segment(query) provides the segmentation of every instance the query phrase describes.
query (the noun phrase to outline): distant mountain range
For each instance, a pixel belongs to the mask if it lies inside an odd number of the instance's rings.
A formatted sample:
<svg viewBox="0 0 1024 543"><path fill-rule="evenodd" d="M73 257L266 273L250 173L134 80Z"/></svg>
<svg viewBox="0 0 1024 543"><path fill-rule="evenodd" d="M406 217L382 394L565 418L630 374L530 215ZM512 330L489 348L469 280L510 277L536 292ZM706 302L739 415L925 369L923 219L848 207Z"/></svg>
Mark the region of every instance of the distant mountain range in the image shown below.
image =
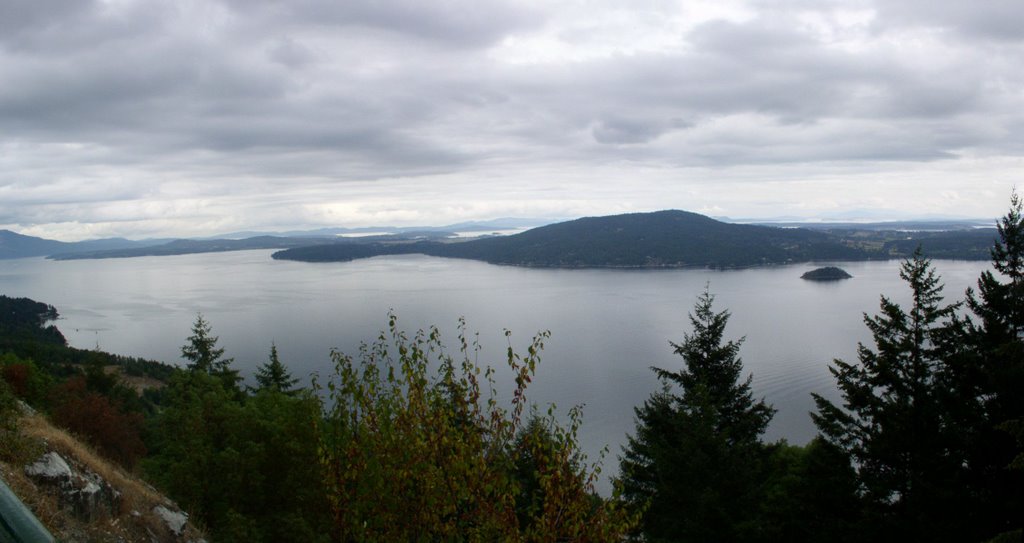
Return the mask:
<svg viewBox="0 0 1024 543"><path fill-rule="evenodd" d="M498 231L517 230L550 224L558 221L546 219L510 218L499 218L494 220L464 222L441 226L415 226L411 227L381 226L361 227L355 228L333 227L308 230L299 230L276 232L265 232L249 231L237 232L216 236L209 239L239 239L262 236L285 237L333 237L340 236L374 234L383 235L388 234L397 235L401 234L432 233L486 233Z"/></svg>
<svg viewBox="0 0 1024 543"><path fill-rule="evenodd" d="M460 232L487 234L491 232L522 229L552 222L544 219L502 218L488 221L465 222L438 227L429 226L409 227L380 226L356 228L326 228L310 230L277 232L235 232L210 238L194 239L175 239L171 238L139 240L113 238L76 242L64 242L23 235L7 230L0 230L0 259L46 256L59 260L95 258L119 258L143 256L158 256L254 249L279 249L307 245L314 245L346 235L378 235L363 238L367 240L381 239L379 236L392 236L398 239L415 239L451 237Z"/></svg>
<svg viewBox="0 0 1024 543"><path fill-rule="evenodd" d="M996 233L995 228L977 228L975 222L848 224L801 226L777 226L727 223L688 211L666 211L585 218L541 226L517 234L484 236L467 240L453 236L455 231L490 232L517 228L513 219L484 223L467 223L440 228L404 228L330 229L227 239L129 241L120 239L65 243L0 231L0 258L45 255L55 259L108 258L173 255L255 249L283 249L273 254L275 259L321 262L345 261L382 255L415 254L479 260L497 264L535 267L584 268L604 267L625 268L671 268L694 267L733 268L799 262L904 258L920 245L931 258L968 259L987 259ZM338 237L339 230L348 233L392 233L354 237Z"/></svg>

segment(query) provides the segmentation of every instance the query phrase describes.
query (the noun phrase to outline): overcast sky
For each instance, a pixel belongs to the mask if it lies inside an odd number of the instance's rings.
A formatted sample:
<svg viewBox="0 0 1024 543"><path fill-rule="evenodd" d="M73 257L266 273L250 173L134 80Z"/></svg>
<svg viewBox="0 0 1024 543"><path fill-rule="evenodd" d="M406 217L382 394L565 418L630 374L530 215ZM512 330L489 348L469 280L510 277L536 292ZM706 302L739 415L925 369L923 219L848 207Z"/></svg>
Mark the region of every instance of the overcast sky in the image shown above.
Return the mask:
<svg viewBox="0 0 1024 543"><path fill-rule="evenodd" d="M249 0L162 1L4 0L0 2L0 227L56 239L206 235L247 229L274 230L328 226L433 225L500 217L562 218L675 208L734 218L891 219L927 216L993 218L1005 212L1011 188L1024 180L1024 2L1017 0L765 0L761 1Z"/></svg>

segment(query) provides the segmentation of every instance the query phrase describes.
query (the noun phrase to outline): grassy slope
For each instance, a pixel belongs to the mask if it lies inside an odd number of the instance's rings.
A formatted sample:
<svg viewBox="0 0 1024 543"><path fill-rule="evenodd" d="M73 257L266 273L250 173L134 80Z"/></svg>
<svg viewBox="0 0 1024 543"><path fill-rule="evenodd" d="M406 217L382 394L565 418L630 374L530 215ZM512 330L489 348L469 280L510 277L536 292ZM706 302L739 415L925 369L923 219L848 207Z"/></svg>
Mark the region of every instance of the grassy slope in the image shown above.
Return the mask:
<svg viewBox="0 0 1024 543"><path fill-rule="evenodd" d="M91 448L63 430L54 426L42 415L28 412L18 420L19 433L26 442L25 452L8 462L0 462L0 475L12 489L59 541L150 541L154 535L157 541L177 541L196 540L202 537L201 531L190 524L180 539L173 536L160 518L151 511L157 504L176 510L172 502L143 481L103 458ZM24 468L45 451L56 451L76 468L83 467L101 476L122 495L120 511L112 518L99 519L93 522L84 522L62 508L58 502L57 496L49 493L25 475Z"/></svg>

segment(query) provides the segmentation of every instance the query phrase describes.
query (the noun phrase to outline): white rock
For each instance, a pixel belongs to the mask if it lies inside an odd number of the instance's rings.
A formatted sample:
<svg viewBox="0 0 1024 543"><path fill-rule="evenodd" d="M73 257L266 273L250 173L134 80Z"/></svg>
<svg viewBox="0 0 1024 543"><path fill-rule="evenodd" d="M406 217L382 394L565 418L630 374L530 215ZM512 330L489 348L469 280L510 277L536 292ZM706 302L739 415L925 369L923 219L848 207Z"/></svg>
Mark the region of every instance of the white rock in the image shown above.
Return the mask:
<svg viewBox="0 0 1024 543"><path fill-rule="evenodd" d="M175 535L179 536L183 534L188 517L184 512L177 512L169 510L161 505L158 505L153 508L153 512L162 518L169 528Z"/></svg>
<svg viewBox="0 0 1024 543"><path fill-rule="evenodd" d="M41 457L34 463L25 467L25 473L30 476L51 479L58 479L67 480L71 479L73 473L70 467L67 463L60 455L55 452L48 452Z"/></svg>

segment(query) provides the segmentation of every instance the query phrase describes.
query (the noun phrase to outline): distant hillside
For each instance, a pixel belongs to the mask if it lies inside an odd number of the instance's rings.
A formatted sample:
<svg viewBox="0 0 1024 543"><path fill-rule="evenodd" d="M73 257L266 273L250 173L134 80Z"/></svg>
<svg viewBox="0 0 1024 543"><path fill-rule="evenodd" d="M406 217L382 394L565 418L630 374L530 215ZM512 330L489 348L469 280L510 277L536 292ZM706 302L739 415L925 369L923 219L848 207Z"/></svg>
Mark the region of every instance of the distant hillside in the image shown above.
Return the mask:
<svg viewBox="0 0 1024 543"><path fill-rule="evenodd" d="M446 239L454 235L449 232L412 232L353 238L323 237L304 237L260 236L241 239L206 239L202 240L180 239L157 245L109 250L69 252L52 255L48 257L55 260L123 258L150 256L165 256L264 249L283 249L314 246L327 244L356 245L370 245L378 243L397 243L406 244L420 240L437 239Z"/></svg>
<svg viewBox="0 0 1024 543"><path fill-rule="evenodd" d="M23 235L7 230L0 230L0 259L5 259L38 256L42 256L66 250L70 244L62 242Z"/></svg>
<svg viewBox="0 0 1024 543"><path fill-rule="evenodd" d="M863 252L843 245L826 234L799 229L788 229L724 223L695 213L674 210L656 212L585 218L538 228L513 236L486 239L442 247L437 255L477 259L493 263L537 267L639 267L646 268L669 267L700 267L729 268L820 259L844 260L865 258Z"/></svg>
<svg viewBox="0 0 1024 543"><path fill-rule="evenodd" d="M134 241L121 238L113 238L76 242L63 242L19 234L8 230L0 230L0 259L22 258L44 256L56 254L71 254L84 252L133 248L161 243L165 240L156 240Z"/></svg>
<svg viewBox="0 0 1024 543"><path fill-rule="evenodd" d="M811 260L856 260L870 257L865 251L847 246L829 234L799 229L785 229L761 226L727 224L698 214L681 211L656 212L585 218L536 228L519 234L454 243L423 242L403 245L365 244L325 245L292 249L275 253L274 258L310 261L340 261L386 254L420 253L435 256L475 259L492 263L533 267L561 267L568 268L613 267L625 268L696 267L730 268Z"/></svg>
<svg viewBox="0 0 1024 543"><path fill-rule="evenodd" d="M883 252L894 255L904 256L909 255L920 245L924 254L930 258L941 259L970 260L987 260L991 258L991 249L999 234L995 228L978 228L972 230L950 231L926 231L910 233L903 233L902 238L885 241L883 247Z"/></svg>
<svg viewBox="0 0 1024 543"><path fill-rule="evenodd" d="M329 238L291 238L268 236L259 236L240 240L230 239L199 240L181 239L155 245L105 250L66 252L53 254L49 257L56 260L120 258L147 256L163 256L258 249L279 249L330 242Z"/></svg>
<svg viewBox="0 0 1024 543"><path fill-rule="evenodd" d="M952 231L919 231L885 230L876 227L818 230L724 223L692 212L671 210L657 212L586 218L544 226L514 235L445 243L422 241L411 243L347 242L295 248L275 253L273 258L314 262L344 261L381 255L414 254L481 260L489 263L533 267L586 268L673 268L692 267L733 268L799 262L906 258L920 245L926 255L932 258L987 260L995 229L960 229Z"/></svg>

